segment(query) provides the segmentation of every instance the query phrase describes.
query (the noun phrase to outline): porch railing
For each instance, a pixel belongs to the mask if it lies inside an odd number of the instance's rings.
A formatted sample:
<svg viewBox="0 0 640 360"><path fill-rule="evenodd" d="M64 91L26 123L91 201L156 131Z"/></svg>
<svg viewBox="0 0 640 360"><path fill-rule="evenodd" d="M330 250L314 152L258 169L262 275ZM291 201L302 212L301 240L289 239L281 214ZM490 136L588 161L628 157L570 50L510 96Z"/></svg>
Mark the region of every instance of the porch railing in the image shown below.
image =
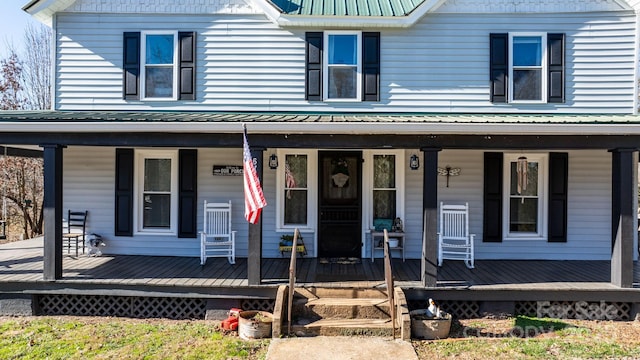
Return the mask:
<svg viewBox="0 0 640 360"><path fill-rule="evenodd" d="M385 280L387 291L387 295L389 303L392 327L392 335L395 340L396 314L394 294L394 285L392 268L391 261L391 253L389 249L389 238L388 233L386 229L384 229L384 264Z"/></svg>
<svg viewBox="0 0 640 360"><path fill-rule="evenodd" d="M297 247L298 238L299 234L299 230L295 227L294 234L292 244L291 258L290 262L289 271L289 286L287 308L288 334L291 334L292 314L292 310L293 298L295 290L296 273Z"/></svg>

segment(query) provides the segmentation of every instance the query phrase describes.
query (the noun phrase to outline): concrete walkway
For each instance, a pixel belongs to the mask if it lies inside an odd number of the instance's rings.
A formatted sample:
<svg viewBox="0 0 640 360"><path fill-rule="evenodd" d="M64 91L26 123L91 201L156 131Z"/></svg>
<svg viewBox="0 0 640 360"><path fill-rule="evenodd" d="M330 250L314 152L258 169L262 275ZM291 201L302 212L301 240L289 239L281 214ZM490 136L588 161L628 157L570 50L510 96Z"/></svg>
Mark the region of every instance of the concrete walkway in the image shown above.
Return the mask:
<svg viewBox="0 0 640 360"><path fill-rule="evenodd" d="M346 360L370 360L388 359L417 360L418 358L411 343L405 341L374 337L335 337L319 336L317 337L285 338L272 340L269 347L266 358L268 360L333 360L337 359Z"/></svg>

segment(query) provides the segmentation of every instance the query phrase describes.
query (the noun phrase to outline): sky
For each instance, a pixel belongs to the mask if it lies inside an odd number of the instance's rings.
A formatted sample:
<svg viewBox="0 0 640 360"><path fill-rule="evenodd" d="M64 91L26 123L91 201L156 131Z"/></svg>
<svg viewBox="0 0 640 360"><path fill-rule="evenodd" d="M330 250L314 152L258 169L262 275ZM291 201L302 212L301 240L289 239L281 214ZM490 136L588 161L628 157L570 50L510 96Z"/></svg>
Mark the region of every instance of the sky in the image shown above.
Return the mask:
<svg viewBox="0 0 640 360"><path fill-rule="evenodd" d="M6 49L8 44L15 46L20 51L24 35L24 30L28 23L40 23L22 10L23 6L30 2L28 0L0 0L0 59L7 55Z"/></svg>

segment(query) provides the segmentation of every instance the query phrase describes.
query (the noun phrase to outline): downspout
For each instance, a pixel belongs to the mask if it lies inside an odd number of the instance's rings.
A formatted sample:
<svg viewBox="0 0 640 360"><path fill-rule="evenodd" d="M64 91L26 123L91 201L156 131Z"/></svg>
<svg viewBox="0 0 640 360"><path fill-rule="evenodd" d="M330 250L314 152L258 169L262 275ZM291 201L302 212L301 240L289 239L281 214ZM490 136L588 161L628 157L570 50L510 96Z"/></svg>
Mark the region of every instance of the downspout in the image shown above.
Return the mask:
<svg viewBox="0 0 640 360"><path fill-rule="evenodd" d="M50 56L51 62L50 67L50 99L51 103L50 106L50 110L55 110L57 101L56 96L56 85L57 63L57 59L56 55L57 51L57 13L52 16L52 23L51 30L52 28L51 45Z"/></svg>
<svg viewBox="0 0 640 360"><path fill-rule="evenodd" d="M634 82L633 115L638 115L639 99L640 93L639 89L640 85L639 71L640 53L640 10L635 10L636 26L635 30L634 63ZM636 207L636 214L638 214L635 219L636 223L635 226L638 231L636 231L635 238L638 258L640 259L640 240L639 238L640 230L638 222L640 214L640 210L638 207L638 191L634 191L634 195ZM637 190L640 190L639 186Z"/></svg>

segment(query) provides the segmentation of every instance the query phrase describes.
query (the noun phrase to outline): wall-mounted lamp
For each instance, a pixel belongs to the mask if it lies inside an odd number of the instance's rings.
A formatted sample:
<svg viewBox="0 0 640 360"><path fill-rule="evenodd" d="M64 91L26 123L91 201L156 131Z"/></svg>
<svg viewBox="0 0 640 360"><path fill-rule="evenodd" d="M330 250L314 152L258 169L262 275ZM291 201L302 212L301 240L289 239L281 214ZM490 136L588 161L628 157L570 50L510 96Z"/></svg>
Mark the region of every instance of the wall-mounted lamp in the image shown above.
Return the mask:
<svg viewBox="0 0 640 360"><path fill-rule="evenodd" d="M270 169L277 169L278 165L278 159L276 154L272 154L269 159L269 165Z"/></svg>
<svg viewBox="0 0 640 360"><path fill-rule="evenodd" d="M420 166L419 157L415 154L413 154L410 158L409 165L412 170L418 170Z"/></svg>

